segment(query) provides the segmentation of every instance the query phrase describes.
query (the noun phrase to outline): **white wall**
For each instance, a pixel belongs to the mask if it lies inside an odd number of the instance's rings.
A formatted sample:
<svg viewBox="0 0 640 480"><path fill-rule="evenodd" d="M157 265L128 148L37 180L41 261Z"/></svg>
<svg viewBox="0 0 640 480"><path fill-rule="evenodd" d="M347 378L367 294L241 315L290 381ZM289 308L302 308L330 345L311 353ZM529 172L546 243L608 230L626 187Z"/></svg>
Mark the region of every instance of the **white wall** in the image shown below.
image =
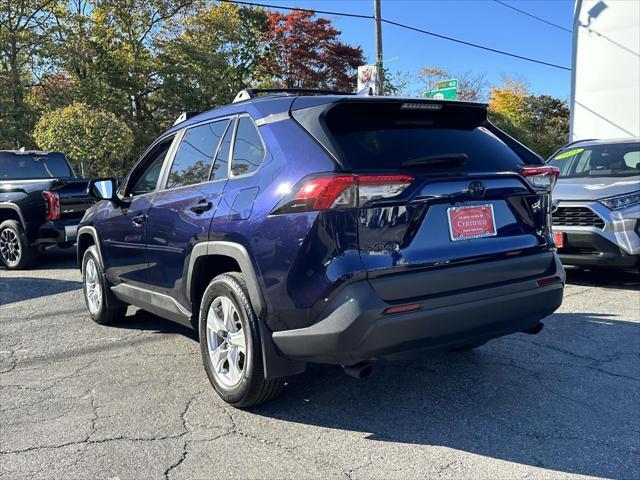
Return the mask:
<svg viewBox="0 0 640 480"><path fill-rule="evenodd" d="M576 0L573 39L573 60L571 106L571 141L588 138L608 139L630 137L640 137L640 0Z"/></svg>

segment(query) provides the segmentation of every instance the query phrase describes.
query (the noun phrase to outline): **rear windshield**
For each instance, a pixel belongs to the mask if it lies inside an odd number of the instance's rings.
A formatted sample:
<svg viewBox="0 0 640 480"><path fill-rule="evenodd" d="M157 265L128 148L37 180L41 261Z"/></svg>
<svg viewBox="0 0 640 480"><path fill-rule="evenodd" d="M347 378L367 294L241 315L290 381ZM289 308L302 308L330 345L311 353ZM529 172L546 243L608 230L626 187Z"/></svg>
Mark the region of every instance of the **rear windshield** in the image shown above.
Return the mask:
<svg viewBox="0 0 640 480"><path fill-rule="evenodd" d="M30 153L23 154L11 152L0 152L0 180L42 179L43 178L64 178L73 177L73 174L68 164L65 156L61 153L36 154Z"/></svg>
<svg viewBox="0 0 640 480"><path fill-rule="evenodd" d="M430 171L454 171L471 172L512 171L526 162L498 136L495 127L490 126L486 120L486 110L478 107L446 106L440 110L431 111L417 108L406 107L406 103L353 103L339 104L329 110L322 120L329 140L342 163L353 170L392 170L401 168L404 162L414 162L413 168L424 168ZM437 164L438 157L461 157L467 157L463 164ZM414 163L423 163L425 159L437 160L427 166ZM539 159L531 152L534 163L540 163Z"/></svg>
<svg viewBox="0 0 640 480"><path fill-rule="evenodd" d="M556 166L560 169L560 176L565 178L588 177L624 177L640 175L640 142L603 145L597 145L582 147L570 147L562 150L551 158L548 164Z"/></svg>

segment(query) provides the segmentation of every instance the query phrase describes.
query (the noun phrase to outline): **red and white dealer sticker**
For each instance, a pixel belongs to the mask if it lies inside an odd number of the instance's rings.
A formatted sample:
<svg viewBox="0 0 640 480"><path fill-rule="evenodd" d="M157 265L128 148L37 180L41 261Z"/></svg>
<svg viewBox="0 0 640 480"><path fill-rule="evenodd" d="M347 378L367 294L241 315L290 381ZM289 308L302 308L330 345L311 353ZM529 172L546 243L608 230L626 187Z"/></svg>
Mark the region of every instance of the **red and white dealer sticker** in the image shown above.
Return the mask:
<svg viewBox="0 0 640 480"><path fill-rule="evenodd" d="M492 203L491 204L479 205L456 207L451 207L447 209L450 233L450 237L452 241L488 237L496 235L496 230Z"/></svg>

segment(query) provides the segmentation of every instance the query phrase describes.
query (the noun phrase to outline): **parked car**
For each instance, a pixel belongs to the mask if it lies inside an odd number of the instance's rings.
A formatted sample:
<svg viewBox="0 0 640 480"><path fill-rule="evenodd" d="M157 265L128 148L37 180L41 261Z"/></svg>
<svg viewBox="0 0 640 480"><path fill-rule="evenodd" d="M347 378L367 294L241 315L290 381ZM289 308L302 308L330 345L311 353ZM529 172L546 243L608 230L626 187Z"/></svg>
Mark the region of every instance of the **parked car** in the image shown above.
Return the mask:
<svg viewBox="0 0 640 480"><path fill-rule="evenodd" d="M637 269L640 265L640 141L636 139L618 140L588 140L571 143L550 157L548 164L560 168L560 177L553 194L553 227L561 261L568 265L632 268Z"/></svg>
<svg viewBox="0 0 640 480"><path fill-rule="evenodd" d="M475 348L493 338L516 332L538 333L542 327L541 320L561 305L565 278L550 231L550 194L558 169L545 165L542 159L488 122L486 105L461 102L359 96L312 91L271 89L242 91L234 104L188 118L161 135L146 151L117 192L112 178L93 181L90 191L103 200L88 210L79 228L78 253L87 305L92 319L104 325L122 318L129 303L198 330L205 370L220 398L237 407L251 406L275 397L283 387L283 377L303 372L308 361L341 365L349 375L365 377L377 360L410 357L434 350Z"/></svg>
<svg viewBox="0 0 640 480"><path fill-rule="evenodd" d="M1 150L0 155L0 259L8 269L25 269L36 259L37 248L55 244L63 248L72 246L76 239L77 226L85 211L95 201L87 192L88 180L77 177L65 155L59 152L52 152L17 150Z"/></svg>

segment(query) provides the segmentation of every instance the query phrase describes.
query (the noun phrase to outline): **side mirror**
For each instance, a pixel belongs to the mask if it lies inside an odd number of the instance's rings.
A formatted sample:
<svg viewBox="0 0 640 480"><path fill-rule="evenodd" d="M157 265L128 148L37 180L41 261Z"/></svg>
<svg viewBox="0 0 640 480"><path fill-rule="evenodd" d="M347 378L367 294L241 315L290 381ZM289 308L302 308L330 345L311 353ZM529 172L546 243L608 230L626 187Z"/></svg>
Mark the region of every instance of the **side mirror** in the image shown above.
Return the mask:
<svg viewBox="0 0 640 480"><path fill-rule="evenodd" d="M88 189L88 193L93 197L99 200L115 200L116 198L117 183L115 178L100 178L98 179L94 179L89 182Z"/></svg>

